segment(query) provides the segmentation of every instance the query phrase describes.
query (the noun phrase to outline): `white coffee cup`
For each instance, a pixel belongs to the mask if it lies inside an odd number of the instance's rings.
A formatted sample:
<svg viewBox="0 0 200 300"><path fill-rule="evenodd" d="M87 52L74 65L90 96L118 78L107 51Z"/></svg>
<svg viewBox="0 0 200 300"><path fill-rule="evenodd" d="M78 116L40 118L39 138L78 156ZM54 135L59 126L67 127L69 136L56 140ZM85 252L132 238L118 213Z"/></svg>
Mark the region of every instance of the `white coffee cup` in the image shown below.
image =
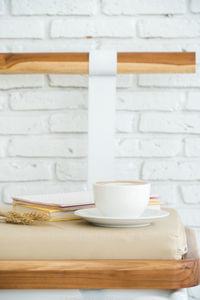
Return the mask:
<svg viewBox="0 0 200 300"><path fill-rule="evenodd" d="M93 185L93 189L94 199L96 206L103 216L112 217L137 217L141 216L148 204L150 195L150 183L141 181L108 181L104 182L98 182Z"/></svg>

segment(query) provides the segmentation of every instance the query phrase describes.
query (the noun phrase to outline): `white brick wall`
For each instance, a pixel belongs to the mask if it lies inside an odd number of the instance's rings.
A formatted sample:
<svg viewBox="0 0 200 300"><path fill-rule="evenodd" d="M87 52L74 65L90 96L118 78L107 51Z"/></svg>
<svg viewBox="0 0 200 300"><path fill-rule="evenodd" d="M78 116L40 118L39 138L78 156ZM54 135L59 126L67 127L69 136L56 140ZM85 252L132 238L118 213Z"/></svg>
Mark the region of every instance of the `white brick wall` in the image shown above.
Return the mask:
<svg viewBox="0 0 200 300"><path fill-rule="evenodd" d="M8 19L6 20L1 20L0 23L0 39L12 38L19 39L25 38L30 39L42 39L44 36L44 23L41 21L34 22L31 20L23 19L17 20L13 19L13 20Z"/></svg>
<svg viewBox="0 0 200 300"><path fill-rule="evenodd" d="M0 14L2 15L4 12L4 0L1 0L0 3Z"/></svg>
<svg viewBox="0 0 200 300"><path fill-rule="evenodd" d="M103 18L98 18L98 17L94 19L83 18L79 19L79 23L78 21L72 18L67 19L69 20L56 20L52 22L50 34L52 38L75 38L98 37L135 37L135 21L131 19L119 18L109 18L111 19Z"/></svg>
<svg viewBox="0 0 200 300"><path fill-rule="evenodd" d="M117 75L116 126L116 178L121 179L144 179L152 182L152 194L159 194L165 204L178 209L185 223L200 231L200 183L200 71L198 66L196 74L163 74ZM0 197L2 202L10 203L12 195L17 194L57 192L86 189L87 167L87 97L88 77L80 75L0 75ZM0 0L0 52L42 52L88 51L92 49L107 49L114 48L121 52L132 51L196 51L199 64L200 34L200 0L83 0L51 0L47 1L37 0ZM200 299L199 288L189 290L193 299Z"/></svg>
<svg viewBox="0 0 200 300"><path fill-rule="evenodd" d="M0 89L4 90L11 89L34 87L42 87L44 82L44 76L42 75L34 75L24 74L22 75L0 75Z"/></svg>
<svg viewBox="0 0 200 300"><path fill-rule="evenodd" d="M164 87L171 88L199 88L200 86L200 79L199 70L194 74L148 74L140 75L139 78L139 86L142 87L153 87L160 88Z"/></svg>
<svg viewBox="0 0 200 300"><path fill-rule="evenodd" d="M52 115L49 120L50 132L56 133L63 132L87 132L87 112L83 110L72 110L65 113L57 113Z"/></svg>
<svg viewBox="0 0 200 300"><path fill-rule="evenodd" d="M83 136L79 136L75 135L74 137L67 136L67 137L55 136L41 137L42 136L34 137L35 136L29 137L21 137L11 138L8 148L8 155L12 157L85 157L87 154L87 138Z"/></svg>
<svg viewBox="0 0 200 300"><path fill-rule="evenodd" d="M16 91L10 93L9 98L9 103L12 110L49 110L72 109L83 109L87 108L87 94L84 90L80 91L72 90L67 91L53 90L46 89L41 91L22 91L20 92ZM3 96L1 101L1 95L0 100L1 107L3 104Z"/></svg>
<svg viewBox="0 0 200 300"><path fill-rule="evenodd" d="M191 0L191 11L195 13L199 13L200 11L200 4L198 0Z"/></svg>
<svg viewBox="0 0 200 300"><path fill-rule="evenodd" d="M159 18L153 19L155 18L149 18L148 20L144 19L139 21L138 26L139 36L142 38L183 38L200 37L200 24L199 19L193 19L186 17L178 17L176 18L172 17L170 18Z"/></svg>
<svg viewBox="0 0 200 300"><path fill-rule="evenodd" d="M120 138L118 144L118 156L121 157L167 157L176 156L181 153L182 144L181 139L173 138L141 138L140 136L132 138L126 136Z"/></svg>
<svg viewBox="0 0 200 300"><path fill-rule="evenodd" d="M87 179L87 161L82 159L76 160L69 159L67 160L59 160L56 165L56 175L59 180L66 181L86 181Z"/></svg>
<svg viewBox="0 0 200 300"><path fill-rule="evenodd" d="M138 0L126 0L122 1L118 0L103 0L103 11L105 14L112 15L119 15L123 14L125 15L129 15L142 14L140 15L149 14L156 14L160 15L165 14L181 14L186 12L186 1L184 0L151 0L153 1L145 0L136 1Z"/></svg>
<svg viewBox="0 0 200 300"><path fill-rule="evenodd" d="M185 152L186 156L191 157L189 156L199 157L200 151L200 139L198 138L186 138L185 141Z"/></svg>
<svg viewBox="0 0 200 300"><path fill-rule="evenodd" d="M8 113L4 114L2 113L0 117L0 134L3 135L7 135L11 134L15 135L22 134L40 134L45 133L48 131L47 118L46 116L40 115L30 115L18 113Z"/></svg>
<svg viewBox="0 0 200 300"><path fill-rule="evenodd" d="M180 113L150 113L142 114L139 129L143 132L149 132L180 133L194 133L199 134L200 132L200 118L199 114L195 113L182 113L178 112Z"/></svg>
<svg viewBox="0 0 200 300"><path fill-rule="evenodd" d="M21 159L23 160L15 159L5 159L0 161L0 180L1 182L18 181L22 181L51 180L53 176L53 162L51 161L39 160L27 160Z"/></svg>
<svg viewBox="0 0 200 300"><path fill-rule="evenodd" d="M180 180L187 181L196 180L200 180L200 160L185 160L187 159L177 160L166 159L164 160L150 160L145 162L143 167L143 171L142 175L143 179L148 180L148 179L153 180Z"/></svg>
<svg viewBox="0 0 200 300"><path fill-rule="evenodd" d="M69 0L65 1L61 0L51 1L50 3L47 1L36 0L32 1L22 0L20 2L17 0L12 0L11 3L11 10L13 15L68 15L90 15L96 12L96 2L92 0L75 0L71 1Z"/></svg>
<svg viewBox="0 0 200 300"><path fill-rule="evenodd" d="M185 101L185 97L184 93L178 92L179 93L173 92L157 92L157 93L149 91L149 92L122 91L121 91L119 91L117 95L117 110L140 111L172 111L181 110L184 106ZM188 104L188 109L193 108L192 105L198 105L195 100L191 100ZM200 108L200 100L199 102L199 110ZM199 93L196 97L198 97Z"/></svg>
<svg viewBox="0 0 200 300"><path fill-rule="evenodd" d="M186 107L187 110L193 111L197 110L198 112L200 109L200 100L199 102L200 97L200 93L198 92L190 92L188 95L188 97Z"/></svg>

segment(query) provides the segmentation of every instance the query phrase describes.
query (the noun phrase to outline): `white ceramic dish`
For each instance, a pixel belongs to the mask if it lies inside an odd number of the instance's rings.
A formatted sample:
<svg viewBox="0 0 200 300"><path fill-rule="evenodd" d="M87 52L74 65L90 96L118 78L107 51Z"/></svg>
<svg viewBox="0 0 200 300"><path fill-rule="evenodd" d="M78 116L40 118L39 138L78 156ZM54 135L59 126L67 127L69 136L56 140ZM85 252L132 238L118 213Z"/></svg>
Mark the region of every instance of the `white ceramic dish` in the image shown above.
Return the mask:
<svg viewBox="0 0 200 300"><path fill-rule="evenodd" d="M98 182L95 184L93 186L94 201L98 210L106 217L122 218L126 218L130 216L137 217L141 215L147 207L150 195L150 183L142 181L107 181L103 182Z"/></svg>
<svg viewBox="0 0 200 300"><path fill-rule="evenodd" d="M136 227L147 226L155 220L161 218L169 216L169 212L162 210L155 210L147 208L141 216L136 218L132 217L121 218L111 217L107 217L103 216L97 208L90 208L86 209L77 210L74 214L80 217L81 217L89 222L94 224L94 225L106 227Z"/></svg>

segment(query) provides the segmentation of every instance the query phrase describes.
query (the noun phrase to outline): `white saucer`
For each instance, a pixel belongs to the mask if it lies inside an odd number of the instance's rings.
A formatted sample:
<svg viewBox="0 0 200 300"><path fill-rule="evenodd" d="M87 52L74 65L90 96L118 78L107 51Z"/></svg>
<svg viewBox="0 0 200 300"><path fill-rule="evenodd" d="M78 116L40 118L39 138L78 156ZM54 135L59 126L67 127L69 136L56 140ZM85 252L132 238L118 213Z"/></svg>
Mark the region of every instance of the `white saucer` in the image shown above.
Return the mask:
<svg viewBox="0 0 200 300"><path fill-rule="evenodd" d="M155 220L161 218L169 216L169 212L161 210L149 209L150 208L145 209L144 213L139 217L135 218L134 217L122 218L106 217L101 214L97 208L90 208L86 209L77 210L74 214L80 217L81 217L89 222L94 224L94 225L106 227L136 227L147 226Z"/></svg>

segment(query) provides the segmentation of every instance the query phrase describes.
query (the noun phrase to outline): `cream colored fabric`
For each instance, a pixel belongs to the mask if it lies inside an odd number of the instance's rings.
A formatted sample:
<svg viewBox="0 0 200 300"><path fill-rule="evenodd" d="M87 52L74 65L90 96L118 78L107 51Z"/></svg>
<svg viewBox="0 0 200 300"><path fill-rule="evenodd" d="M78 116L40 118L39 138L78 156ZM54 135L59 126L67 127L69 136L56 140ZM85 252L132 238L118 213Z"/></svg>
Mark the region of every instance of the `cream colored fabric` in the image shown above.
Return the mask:
<svg viewBox="0 0 200 300"><path fill-rule="evenodd" d="M167 209L171 214L167 217L156 221L151 225L147 227L133 228L111 228L97 227L89 224L82 220L49 223L44 225L19 225L0 223L0 239L1 243L0 252L0 259L181 259L182 255L185 251L186 245L186 240L184 228L176 211L172 209Z"/></svg>

